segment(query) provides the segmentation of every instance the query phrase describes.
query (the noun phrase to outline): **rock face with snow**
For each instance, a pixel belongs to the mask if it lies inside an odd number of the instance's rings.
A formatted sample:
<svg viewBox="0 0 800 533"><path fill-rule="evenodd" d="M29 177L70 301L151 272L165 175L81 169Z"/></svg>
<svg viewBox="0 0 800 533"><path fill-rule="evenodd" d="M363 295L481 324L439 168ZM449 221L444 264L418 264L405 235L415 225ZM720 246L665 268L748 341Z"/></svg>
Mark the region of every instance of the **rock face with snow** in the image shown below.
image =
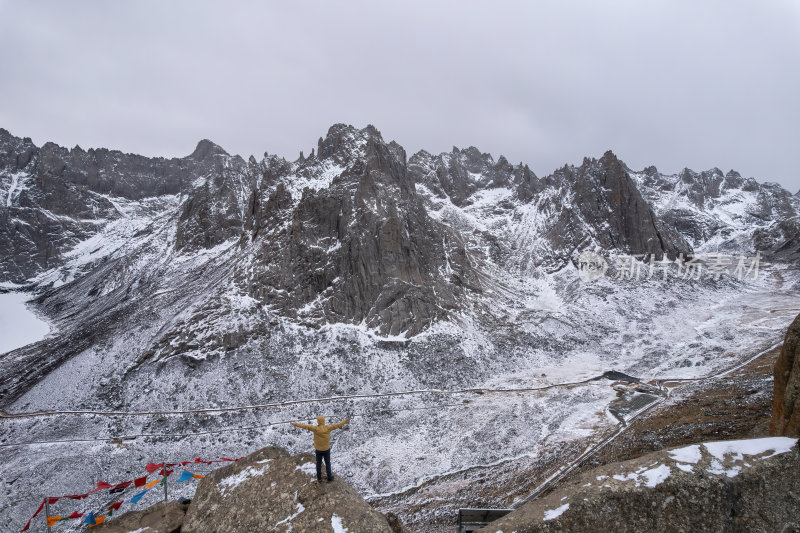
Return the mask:
<svg viewBox="0 0 800 533"><path fill-rule="evenodd" d="M342 533L348 532L393 533L386 518L372 509L352 487L339 477L329 483L316 481L312 454L292 456L282 449L271 447L262 449L235 463L216 470L200 481L195 496L190 505L181 529L182 533L199 533L212 531L218 533L236 533L248 531L271 531L282 532L297 531Z"/></svg>
<svg viewBox="0 0 800 533"><path fill-rule="evenodd" d="M651 166L640 173L629 170L612 152L539 178L524 164L515 165L471 147L437 155L420 152L408 158L400 144L385 141L376 128L333 125L308 157L292 162L273 155L245 160L204 139L187 158L146 158L104 149L67 149L48 142L42 148L0 129L0 286L22 284L34 291L40 311L58 327L59 335L0 360L0 406L7 406L65 360L128 335L136 336L123 358L135 361L114 386L102 385L99 396L116 401L121 382L143 365L176 362L194 370L213 354L286 352L295 339L289 328L319 328L343 324L402 343L441 323L463 322L504 337L497 344L508 348L572 343L542 327L502 333L506 310L535 295L530 286L553 274L565 279L585 249L662 258L708 251L769 254L772 259L793 263L798 259L800 199L777 186L717 171L664 176ZM442 369L460 365L465 354L427 345L397 372L442 383ZM562 279L559 292L574 299L578 288ZM283 369L273 362L275 384L284 383L289 361ZM519 324L540 322L522 311ZM514 366L514 353L496 356ZM418 360L434 352L433 362Z"/></svg>
<svg viewBox="0 0 800 533"><path fill-rule="evenodd" d="M575 210L560 218L557 224L553 244L554 249L576 248L593 237L602 249L619 249L631 254L654 255L656 259L675 258L680 254L691 255L692 248L675 228L663 223L658 219L650 205L645 201L625 166L611 151L607 151L599 160L586 159L579 168L566 167L555 173L554 177L571 186L574 193Z"/></svg>
<svg viewBox="0 0 800 533"><path fill-rule="evenodd" d="M408 158L399 144L385 141L376 129L336 124L305 157L292 161L271 154L259 160L231 155L207 140L185 158L148 158L111 151L40 147L2 131L0 153L0 291L23 289L54 332L42 340L0 356L0 409L25 416L7 419L0 428L3 442L98 439L130 435L157 435L135 443L142 455L195 457L198 449L227 456L270 443L303 450L300 438L276 424L269 435L246 427L315 416L323 398L349 397L330 401L331 416L346 416L345 405L370 415L369 429L342 448L349 480L366 494L392 494L437 474L576 445L578 439L609 429L607 387L560 388L560 383L592 377L614 368L634 376L699 377L724 368L738 355L775 342L793 316L785 315L800 285L791 222L800 198L756 181L695 176L665 176L652 169L635 173L611 153L542 176L471 147L437 155L421 152ZM585 284L576 266L587 248L609 258L630 253L655 257L711 252L774 254L775 268L757 281L678 279L674 263L668 280L607 277ZM46 466L60 459L95 475L94 449L64 444L32 459L24 447L6 447L0 462L5 476L20 478L9 493L0 491L0 507L22 511L43 480L26 475L30 470L60 477L68 492L71 473ZM504 396L452 398L453 391L477 388L541 388L554 391L518 402ZM35 414L52 410L139 412L125 417ZM120 477L139 460L128 454L113 466ZM236 415L236 422L215 408L261 405ZM388 453L384 438L410 443ZM768 320L757 319L753 307L773 310ZM166 442L163 435L186 434L179 442ZM148 413L190 411L178 417ZM468 446L451 446L469 434Z"/></svg>
<svg viewBox="0 0 800 533"><path fill-rule="evenodd" d="M770 435L800 436L800 314L787 329L782 348L774 367L774 398L772 419L770 425Z"/></svg>
<svg viewBox="0 0 800 533"><path fill-rule="evenodd" d="M711 442L650 454L634 460L611 464L588 471L571 483L557 489L545 497L530 502L478 531L487 533L588 531L601 525L604 530L619 532L661 531L670 532L707 531L800 531L800 475L800 450L795 439L778 437L752 440Z"/></svg>
<svg viewBox="0 0 800 533"><path fill-rule="evenodd" d="M663 223L679 231L696 250L701 252L746 253L754 254L758 252L771 260L798 262L800 258L800 224L800 205L796 197L776 183L760 183L752 178L744 178L737 172L732 170L725 174L717 168L697 173L687 168L675 175L664 175L652 166L638 172L630 171L644 197L654 209L657 216Z"/></svg>
<svg viewBox="0 0 800 533"><path fill-rule="evenodd" d="M5 193L0 206L0 281L22 283L43 271L64 263L63 255L78 243L94 235L105 225L121 217L120 204L127 204L126 200L138 202L137 208L153 210L165 202L157 200L190 191L195 180L213 181L214 190L225 190L230 175L244 173L247 167L241 158L228 156L221 148L206 140L200 142L192 154L184 158L151 158L104 149L63 148L51 142L37 148L29 138L21 139L13 136L6 130L0 128L0 172L3 176ZM195 241L211 240L198 228L192 228L192 238L182 233L184 240ZM183 222L192 216L192 199L185 202ZM221 224L223 230L213 229L218 240L230 235L225 233L226 224ZM211 222L229 221L214 210Z"/></svg>
<svg viewBox="0 0 800 533"><path fill-rule="evenodd" d="M243 246L251 246L254 259L237 272L251 296L304 323L356 322L389 335L414 335L456 307L469 290L479 290L479 282L467 256L462 236L429 217L407 169L405 152L397 143L385 143L378 131L370 126L362 130L336 124L319 144L317 156L304 159L295 168L278 158L269 158L262 179L248 201ZM313 189L303 185L322 181L327 187Z"/></svg>

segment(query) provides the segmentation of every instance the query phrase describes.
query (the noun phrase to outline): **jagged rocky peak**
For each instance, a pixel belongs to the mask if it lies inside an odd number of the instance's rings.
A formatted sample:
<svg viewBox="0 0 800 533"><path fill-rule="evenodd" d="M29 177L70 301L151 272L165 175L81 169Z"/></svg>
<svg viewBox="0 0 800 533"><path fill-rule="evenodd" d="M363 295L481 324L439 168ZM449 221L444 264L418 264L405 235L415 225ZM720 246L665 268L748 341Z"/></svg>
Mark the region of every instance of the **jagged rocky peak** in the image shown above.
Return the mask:
<svg viewBox="0 0 800 533"><path fill-rule="evenodd" d="M534 173L525 165L512 166L502 154L495 163L491 154L482 152L473 146L463 149L453 147L452 151L435 156L423 150L413 155L409 161L409 171L414 177L415 182L422 184L439 197L448 198L457 206L464 206L470 203L470 196L481 189L501 187L514 188L522 201L526 202L542 189L542 185Z"/></svg>
<svg viewBox="0 0 800 533"><path fill-rule="evenodd" d="M742 188L744 181L740 173L732 169L727 172L723 181L722 188L724 190L729 189L733 189Z"/></svg>
<svg viewBox="0 0 800 533"><path fill-rule="evenodd" d="M571 189L574 195L573 203L582 218L594 230L594 238L603 248L614 249L633 254L653 254L658 258L665 256L675 258L681 253L691 255L692 248L677 231L661 222L641 194L625 165L609 149L599 160L586 158L580 167L565 167L555 173L555 178ZM575 235L568 229L582 227L580 220L566 220L557 233L556 241ZM566 246L567 242L555 243L560 247Z"/></svg>
<svg viewBox="0 0 800 533"><path fill-rule="evenodd" d="M220 155L226 156L229 155L225 150L218 145L207 139L199 141L194 151L188 157L196 160L201 161L213 156Z"/></svg>
<svg viewBox="0 0 800 533"><path fill-rule="evenodd" d="M194 161L199 165L189 177L191 185L181 208L181 212L177 225L175 245L176 250L191 251L203 248L208 249L241 235L243 230L247 203L247 192L254 188L262 171L261 166L252 158L247 162L239 156L231 156L219 146L208 140L201 140L195 150L187 159Z"/></svg>
<svg viewBox="0 0 800 533"><path fill-rule="evenodd" d="M685 167L679 175L680 180L685 186L687 196L696 206L703 208L708 198L719 198L721 191L721 187L725 178L721 170L715 167L709 170L697 173Z"/></svg>
<svg viewBox="0 0 800 533"><path fill-rule="evenodd" d="M351 125L337 123L330 127L324 139L320 138L318 142L317 155L319 159L332 159L341 166L345 166L354 158L362 154L369 139L374 139L383 144L381 133L373 125L368 125L364 128L359 129Z"/></svg>
<svg viewBox="0 0 800 533"><path fill-rule="evenodd" d="M21 138L14 136L7 130L0 128L0 170L6 170L12 172L24 169L31 161L38 149L29 137Z"/></svg>
<svg viewBox="0 0 800 533"><path fill-rule="evenodd" d="M657 189L663 191L673 190L675 184L660 174L656 166L652 165L646 167L640 172L638 173L641 184L648 188ZM632 172L628 169L629 174Z"/></svg>
<svg viewBox="0 0 800 533"><path fill-rule="evenodd" d="M455 307L465 288L478 286L461 235L429 218L415 189L414 177L407 169L405 151L395 142L386 143L374 126L358 129L337 123L319 144L316 161L303 161L288 169L277 162L266 171L269 177L249 198L245 228L250 231L249 246L253 247L253 263L240 269L240 282L246 284L248 293L309 324L328 322L362 323L385 334L414 335ZM298 182L314 184L298 190Z"/></svg>

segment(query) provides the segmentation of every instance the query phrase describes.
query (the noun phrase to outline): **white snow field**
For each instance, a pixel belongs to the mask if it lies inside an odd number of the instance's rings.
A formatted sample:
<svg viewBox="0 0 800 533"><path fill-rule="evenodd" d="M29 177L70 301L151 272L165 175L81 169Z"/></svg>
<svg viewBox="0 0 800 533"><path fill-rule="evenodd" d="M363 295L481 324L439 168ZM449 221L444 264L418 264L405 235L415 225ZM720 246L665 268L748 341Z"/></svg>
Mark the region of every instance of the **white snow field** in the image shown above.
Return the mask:
<svg viewBox="0 0 800 533"><path fill-rule="evenodd" d="M49 324L27 306L26 302L31 298L30 294L15 292L0 293L0 353L5 353L42 339L50 332Z"/></svg>
<svg viewBox="0 0 800 533"><path fill-rule="evenodd" d="M350 428L333 433L332 469L371 499L398 494L449 474L552 454L571 447L585 450L621 429L624 417L609 410L618 397L610 379L593 379L612 369L646 381L705 378L719 374L780 343L786 329L798 312L799 272L783 264L762 264L757 279L726 279L708 283L687 279L602 279L585 284L572 263L555 272L536 267L534 259L550 252L540 236L548 222L547 210L514 201L506 189L479 190L462 209L417 185L432 218L470 235L467 247L481 274L482 291L468 305L412 338L382 337L360 324L307 325L285 317L246 294L229 276L241 250L234 240L189 254L174 250L179 198L167 197L145 210L140 202L117 203L123 216L73 248L62 265L30 280L37 290L68 290L88 272L97 272L95 289L103 297L148 280L147 309L122 318L121 333L85 349L48 374L7 409L13 416L0 418L0 522L18 531L46 496L83 493L101 480L116 484L143 475L146 463L239 457L271 444L295 453L312 449L310 436L288 425L293 420L312 421L321 413L331 422L352 415ZM726 249L753 232L742 220L751 196L731 193L707 215L728 224L727 240L703 245L703 252ZM53 515L99 510L111 497L98 495L82 501L61 500L51 506ZM37 318L25 308L22 295L0 294L0 308L25 317L23 327L7 328L14 336ZM323 188L339 170L332 167L290 186ZM493 259L487 233L516 252L510 257ZM169 483L170 497L191 496L195 482ZM247 341L228 351L219 339L229 333L241 334ZM650 471L639 481L646 484L663 482L666 471ZM12 348L47 335L46 325L34 335L8 343ZM159 497L149 495L137 505L124 505L121 512L152 505ZM76 520L56 525L58 532L81 529ZM681 465L691 466L692 451L680 452ZM335 251L337 243L319 242L321 250ZM186 347L175 356L170 349L181 344ZM682 201L678 196L659 200L674 203ZM17 193L14 184L4 201ZM73 304L95 305L88 299Z"/></svg>

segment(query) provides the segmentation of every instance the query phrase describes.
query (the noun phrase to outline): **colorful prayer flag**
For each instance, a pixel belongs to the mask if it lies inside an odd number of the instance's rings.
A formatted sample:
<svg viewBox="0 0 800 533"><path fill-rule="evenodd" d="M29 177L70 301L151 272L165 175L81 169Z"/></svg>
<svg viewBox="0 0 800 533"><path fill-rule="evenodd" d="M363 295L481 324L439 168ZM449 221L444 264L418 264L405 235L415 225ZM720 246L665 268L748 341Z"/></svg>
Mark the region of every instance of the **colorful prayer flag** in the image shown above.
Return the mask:
<svg viewBox="0 0 800 533"><path fill-rule="evenodd" d="M95 525L97 522L96 523L96 518L93 512L90 512L84 521L85 524L91 525Z"/></svg>
<svg viewBox="0 0 800 533"><path fill-rule="evenodd" d="M57 523L58 522L62 520L62 516L48 516L46 519L48 526L51 527Z"/></svg>
<svg viewBox="0 0 800 533"><path fill-rule="evenodd" d="M144 495L148 492L149 492L149 488L137 494L131 498L130 503L135 504L139 502Z"/></svg>
<svg viewBox="0 0 800 533"><path fill-rule="evenodd" d="M194 474L193 473L189 471L184 469L179 478L177 481L180 482L184 482L194 478Z"/></svg>
<svg viewBox="0 0 800 533"><path fill-rule="evenodd" d="M36 511L33 515L28 521L24 527L21 531L23 532L28 530L30 526L31 521L41 512L45 505L45 500L43 499L40 505Z"/></svg>
<svg viewBox="0 0 800 533"><path fill-rule="evenodd" d="M160 468L164 467L164 463L154 464L155 463L150 463L144 468L146 469L148 473L152 474L153 473Z"/></svg>
<svg viewBox="0 0 800 533"><path fill-rule="evenodd" d="M147 476L142 476L144 477L136 478L134 481L134 487L137 488L141 487L145 485L147 481Z"/></svg>
<svg viewBox="0 0 800 533"><path fill-rule="evenodd" d="M155 486L161 482L161 480L160 479L156 479L151 481L145 485L145 489L149 489Z"/></svg>
<svg viewBox="0 0 800 533"><path fill-rule="evenodd" d="M109 492L111 494L120 493L127 489L133 482L134 481L128 481L126 482L120 483L113 486Z"/></svg>

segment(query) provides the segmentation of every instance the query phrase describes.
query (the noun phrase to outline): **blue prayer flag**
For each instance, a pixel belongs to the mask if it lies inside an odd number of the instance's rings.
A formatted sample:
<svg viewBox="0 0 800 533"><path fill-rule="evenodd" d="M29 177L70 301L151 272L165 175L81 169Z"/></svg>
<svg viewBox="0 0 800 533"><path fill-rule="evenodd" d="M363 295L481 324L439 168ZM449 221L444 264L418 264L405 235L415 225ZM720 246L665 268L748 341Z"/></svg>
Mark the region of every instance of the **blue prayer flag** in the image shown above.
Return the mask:
<svg viewBox="0 0 800 533"><path fill-rule="evenodd" d="M138 503L141 499L149 490L149 489L141 492L137 494L131 498L130 503L134 504Z"/></svg>
<svg viewBox="0 0 800 533"><path fill-rule="evenodd" d="M194 479L194 474L184 469L181 475L177 481L180 482L184 482L190 479Z"/></svg>

